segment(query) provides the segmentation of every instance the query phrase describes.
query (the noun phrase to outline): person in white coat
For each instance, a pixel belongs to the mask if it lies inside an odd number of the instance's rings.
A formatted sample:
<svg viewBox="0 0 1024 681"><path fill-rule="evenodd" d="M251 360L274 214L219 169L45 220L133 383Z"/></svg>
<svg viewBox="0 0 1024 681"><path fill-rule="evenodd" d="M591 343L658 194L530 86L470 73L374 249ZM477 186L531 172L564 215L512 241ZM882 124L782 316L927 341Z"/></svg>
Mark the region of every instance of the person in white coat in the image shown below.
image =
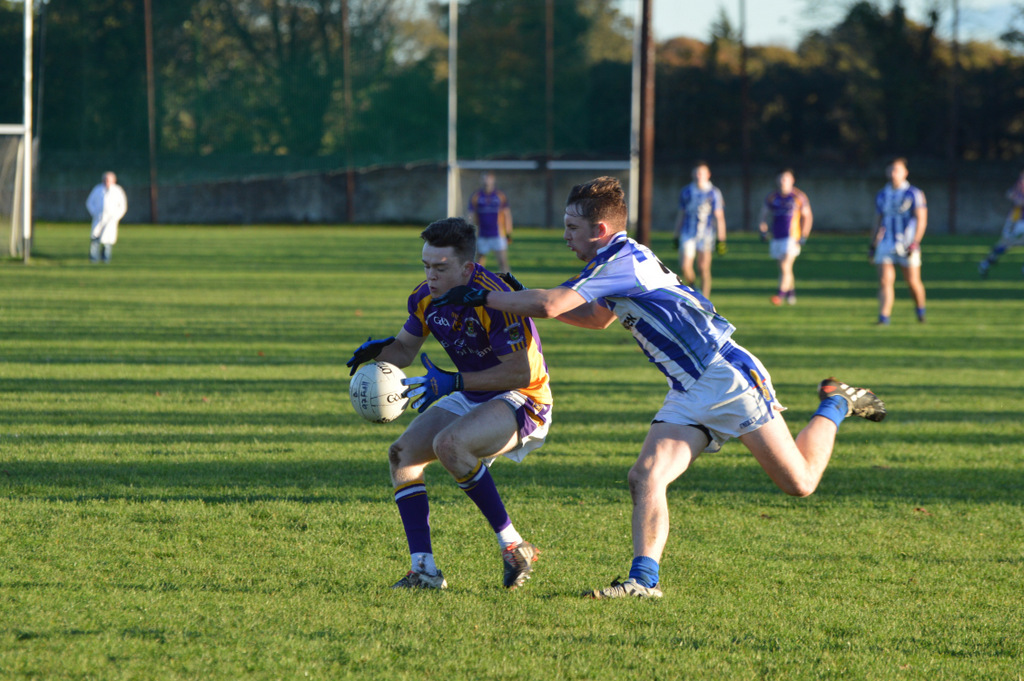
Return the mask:
<svg viewBox="0 0 1024 681"><path fill-rule="evenodd" d="M103 174L102 182L94 187L90 193L85 205L92 218L92 226L90 248L90 261L110 263L112 248L117 241L119 222L127 212L127 199L124 190L117 184L115 173L107 171Z"/></svg>

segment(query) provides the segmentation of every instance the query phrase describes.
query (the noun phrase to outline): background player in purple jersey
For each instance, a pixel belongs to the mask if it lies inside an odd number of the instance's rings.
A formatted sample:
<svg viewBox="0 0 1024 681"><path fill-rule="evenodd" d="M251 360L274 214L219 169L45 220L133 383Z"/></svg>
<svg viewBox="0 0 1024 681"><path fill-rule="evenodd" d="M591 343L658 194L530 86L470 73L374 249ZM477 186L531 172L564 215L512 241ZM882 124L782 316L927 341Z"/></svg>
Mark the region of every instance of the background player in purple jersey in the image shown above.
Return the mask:
<svg viewBox="0 0 1024 681"><path fill-rule="evenodd" d="M435 562L431 542L425 468L437 459L478 507L497 535L504 567L503 585L510 590L521 586L530 575L539 550L520 536L510 519L485 462L499 455L518 461L545 441L551 417L549 378L536 328L530 319L480 306L431 307L432 300L457 285L491 291L510 290L503 280L474 262L476 240L474 227L459 217L433 222L421 235L425 243L421 252L427 280L417 285L408 301L409 318L395 337L364 342L347 363L354 373L359 364L375 359L404 367L411 365L428 335L433 335L454 362L456 373L437 368L423 352L421 359L427 375L405 379L412 407L421 412L388 451L395 500L405 529L413 568L393 588L447 588L446 580Z"/></svg>
<svg viewBox="0 0 1024 681"><path fill-rule="evenodd" d="M811 232L813 221L813 216L807 195L794 186L795 179L793 172L787 169L782 171L776 178L777 189L767 196L761 211L759 228L763 239L771 234L770 253L771 257L778 261L780 271L778 291L770 300L775 305L780 305L785 302L791 305L796 302L793 266Z"/></svg>
<svg viewBox="0 0 1024 681"><path fill-rule="evenodd" d="M701 281L701 292L706 297L710 297L712 251L716 243L719 254L726 253L726 226L724 214L724 201L720 190L711 183L711 174L708 164L699 161L692 170L693 182L681 189L674 234L674 246L679 252L679 259L683 278L687 285L693 286L696 279L694 268L695 258Z"/></svg>
<svg viewBox="0 0 1024 681"><path fill-rule="evenodd" d="M486 256L493 251L498 259L498 269L502 272L509 272L507 250L511 240L512 228L512 216L506 194L495 187L495 174L487 171L481 177L481 188L474 192L469 201L469 220L479 228L479 234L477 245L477 262L482 265L486 265Z"/></svg>
<svg viewBox="0 0 1024 681"><path fill-rule="evenodd" d="M982 278L987 277L990 267L996 264L1001 256L1009 249L1016 246L1024 246L1024 173L1022 171L1014 187L1007 191L1006 195L1013 205L1004 223L1001 238L992 248L989 254L979 265L979 273Z"/></svg>
<svg viewBox="0 0 1024 681"><path fill-rule="evenodd" d="M647 357L668 379L669 390L661 410L655 415L637 460L627 475L632 499L633 560L627 580L583 594L592 598L659 597L659 562L669 534L668 486L685 472L702 451L715 452L728 438L739 438L774 482L789 495L806 496L815 490L830 459L839 425L851 414L879 422L885 415L885 406L872 392L828 378L819 383L820 405L806 427L794 439L784 421L767 371L756 357L731 340L734 328L703 296L685 285L647 248L626 235L628 211L621 186L616 178L604 177L572 188L566 204L564 240L586 267L580 273L557 288L503 292L460 286L435 299L435 306L475 304L531 317L552 317L583 328L605 329L617 319L630 331Z"/></svg>
<svg viewBox="0 0 1024 681"><path fill-rule="evenodd" d="M896 158L887 166L886 173L890 181L876 196L876 214L875 227L869 247L869 255L877 267L879 278L879 308L878 325L889 325L894 302L895 266L899 265L915 303L915 311L919 322L925 322L926 291L921 279L921 260L920 245L927 227L928 212L924 193L906 181L909 175L905 158Z"/></svg>

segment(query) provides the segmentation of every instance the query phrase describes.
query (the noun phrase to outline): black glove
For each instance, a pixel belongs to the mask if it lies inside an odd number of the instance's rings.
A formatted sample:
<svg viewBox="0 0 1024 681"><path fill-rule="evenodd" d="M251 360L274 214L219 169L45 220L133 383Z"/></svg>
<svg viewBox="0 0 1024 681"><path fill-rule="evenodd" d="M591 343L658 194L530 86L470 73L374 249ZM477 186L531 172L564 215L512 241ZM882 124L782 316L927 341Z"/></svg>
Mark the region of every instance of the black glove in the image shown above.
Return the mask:
<svg viewBox="0 0 1024 681"><path fill-rule="evenodd" d="M360 364L370 361L376 358L383 349L395 341L396 337L391 337L373 341L371 337L356 350L345 365L351 368L350 375L354 375Z"/></svg>
<svg viewBox="0 0 1024 681"><path fill-rule="evenodd" d="M457 305L469 306L474 307L485 306L489 291L485 289L480 289L464 285L454 287L444 294L433 300L432 304L436 306Z"/></svg>
<svg viewBox="0 0 1024 681"><path fill-rule="evenodd" d="M768 236L768 232L766 231L761 231L760 234L760 240L762 243L767 242L769 238Z"/></svg>
<svg viewBox="0 0 1024 681"><path fill-rule="evenodd" d="M673 249L678 250L680 247L680 238L678 237L674 237L673 240Z"/></svg>
<svg viewBox="0 0 1024 681"><path fill-rule="evenodd" d="M498 273L498 276L514 291L520 291L525 290L525 286L510 272L506 273Z"/></svg>
<svg viewBox="0 0 1024 681"><path fill-rule="evenodd" d="M875 243L868 246L868 256L869 260L873 260L877 251Z"/></svg>

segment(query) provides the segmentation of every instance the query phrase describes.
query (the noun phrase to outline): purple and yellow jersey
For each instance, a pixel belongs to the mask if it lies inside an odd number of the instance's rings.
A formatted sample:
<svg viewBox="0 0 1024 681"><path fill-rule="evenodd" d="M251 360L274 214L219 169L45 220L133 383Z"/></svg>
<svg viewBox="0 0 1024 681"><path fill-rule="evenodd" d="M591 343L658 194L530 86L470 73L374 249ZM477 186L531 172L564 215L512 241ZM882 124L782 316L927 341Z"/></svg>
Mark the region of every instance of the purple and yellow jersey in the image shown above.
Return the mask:
<svg viewBox="0 0 1024 681"><path fill-rule="evenodd" d="M801 227L802 211L810 206L807 196L800 190L794 187L790 194L784 195L777 191L773 192L766 197L765 205L771 217L769 221L770 229L773 239L788 239L798 242L802 235Z"/></svg>
<svg viewBox="0 0 1024 681"><path fill-rule="evenodd" d="M1008 217L1009 222L1016 222L1024 218L1024 179L1020 179L1008 193L1008 197L1014 205Z"/></svg>
<svg viewBox="0 0 1024 681"><path fill-rule="evenodd" d="M688 185L681 190L679 200L679 208L684 214L680 238L683 241L696 238L698 241L704 239L708 229L712 229L712 234L717 234L717 224L714 220L714 216L717 211L724 209L724 201L720 190L712 184L705 191L695 182Z"/></svg>
<svg viewBox="0 0 1024 681"><path fill-rule="evenodd" d="M552 405L548 373L539 335L532 319L483 307L472 307L455 305L440 307L432 306L432 297L425 281L414 289L408 300L409 316L403 328L412 335L423 338L431 333L445 350L459 372L472 372L485 370L498 365L501 357L522 350L527 350L531 373L530 386L517 390L539 405ZM473 274L468 283L469 287L497 291L508 291L512 290L496 275L475 263ZM461 393L472 402L483 403L506 391L466 391Z"/></svg>
<svg viewBox="0 0 1024 681"><path fill-rule="evenodd" d="M880 217L884 232L878 247L879 251L886 252L907 248L914 242L918 225L916 210L927 207L924 192L906 182L895 189L888 183L876 196L876 211Z"/></svg>
<svg viewBox="0 0 1024 681"><path fill-rule="evenodd" d="M478 222L479 237L484 238L504 236L503 226L501 222L501 216L504 209L508 207L507 195L498 190L488 193L481 189L474 192L470 199L468 207L470 211L476 214Z"/></svg>

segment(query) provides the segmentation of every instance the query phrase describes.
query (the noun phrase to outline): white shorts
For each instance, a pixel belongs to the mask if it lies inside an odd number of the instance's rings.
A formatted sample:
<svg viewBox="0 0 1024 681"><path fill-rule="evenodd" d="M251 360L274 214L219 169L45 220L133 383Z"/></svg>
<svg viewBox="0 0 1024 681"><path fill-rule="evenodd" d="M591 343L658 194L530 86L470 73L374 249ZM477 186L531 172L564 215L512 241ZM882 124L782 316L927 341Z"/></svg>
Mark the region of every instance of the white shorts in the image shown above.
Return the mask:
<svg viewBox="0 0 1024 681"><path fill-rule="evenodd" d="M518 429L517 433L518 439L517 447L501 455L520 463L527 454L543 445L551 422L551 405L542 405L517 391L509 391L493 397L490 401L501 400L507 403L515 414ZM485 403L478 403L470 400L461 392L456 392L443 397L433 407L438 407L461 417ZM489 465L494 457L488 460Z"/></svg>
<svg viewBox="0 0 1024 681"><path fill-rule="evenodd" d="M687 259L693 259L697 252L709 252L713 250L716 239L714 234L709 231L702 235L698 235L692 238L686 239L681 242L679 250L681 256Z"/></svg>
<svg viewBox="0 0 1024 681"><path fill-rule="evenodd" d="M757 430L775 417L775 412L785 410L776 399L770 376L759 360L740 346L730 341L722 349L698 380L684 392L670 390L660 411L656 415L653 421L658 421L702 428L711 440L704 452L716 452L729 439Z"/></svg>
<svg viewBox="0 0 1024 681"><path fill-rule="evenodd" d="M919 268L921 265L921 253L919 248L908 254L906 248L900 244L888 251L877 251L874 259L875 265L898 265L902 267L915 267Z"/></svg>
<svg viewBox="0 0 1024 681"><path fill-rule="evenodd" d="M498 252L507 250L508 246L507 239L503 236L498 236L494 237L479 237L477 240L477 254L480 256L486 255L493 251Z"/></svg>
<svg viewBox="0 0 1024 681"><path fill-rule="evenodd" d="M1024 245L1024 219L1005 225L999 245L1006 247L1011 247Z"/></svg>
<svg viewBox="0 0 1024 681"><path fill-rule="evenodd" d="M789 256L795 258L799 256L802 250L799 242L793 240L788 238L778 239L772 238L770 245L770 255L772 259L778 260L782 260Z"/></svg>

